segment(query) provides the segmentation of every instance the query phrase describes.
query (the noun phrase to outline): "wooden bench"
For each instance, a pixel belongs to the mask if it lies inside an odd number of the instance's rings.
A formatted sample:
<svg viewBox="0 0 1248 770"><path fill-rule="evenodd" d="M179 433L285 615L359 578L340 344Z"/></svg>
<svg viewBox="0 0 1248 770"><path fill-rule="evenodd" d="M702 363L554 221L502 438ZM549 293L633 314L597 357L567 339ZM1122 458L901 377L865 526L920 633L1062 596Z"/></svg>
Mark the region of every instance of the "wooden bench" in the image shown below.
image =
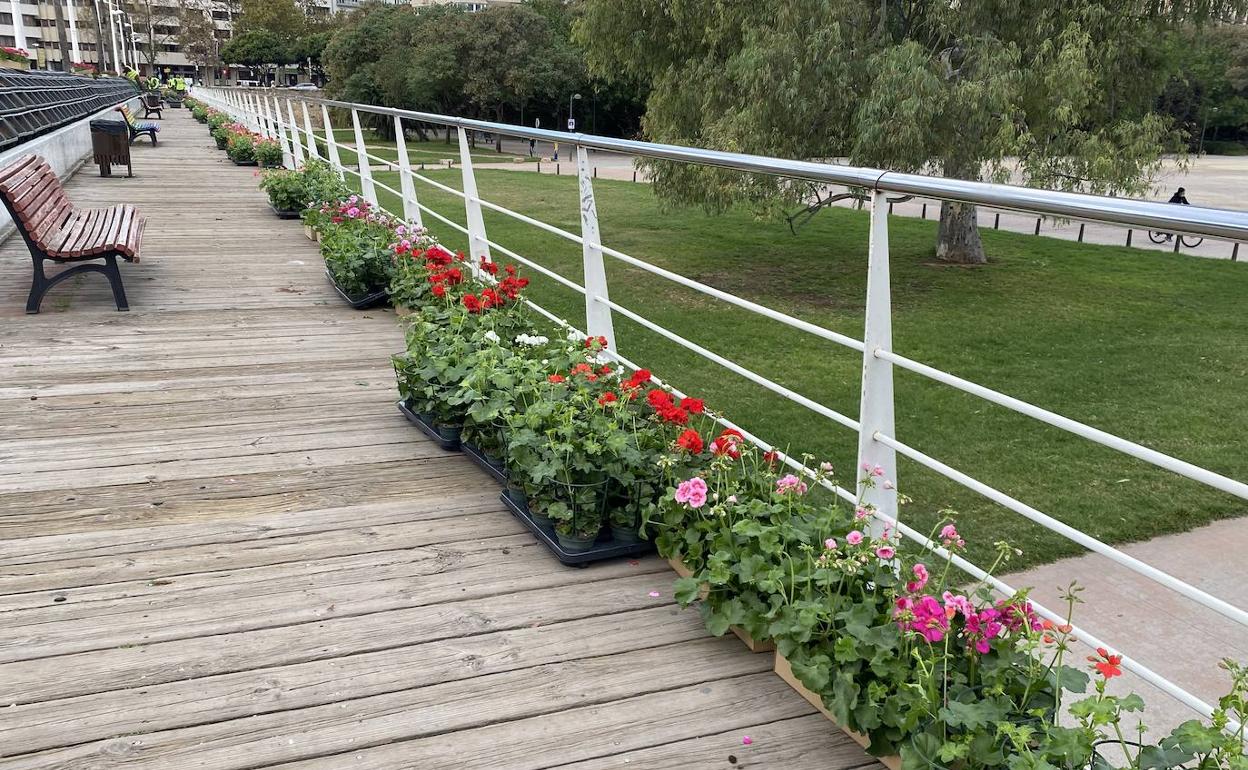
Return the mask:
<svg viewBox="0 0 1248 770"><path fill-rule="evenodd" d="M158 119L163 119L162 112L162 103L160 94L153 91L148 91L143 94L141 98L143 108L145 112L144 119L149 118L154 113Z"/></svg>
<svg viewBox="0 0 1248 770"><path fill-rule="evenodd" d="M76 274L87 272L101 272L109 279L118 311L129 310L117 262L118 257L137 263L145 221L131 205L121 205L97 209L76 209L68 199L59 179L44 159L35 155L25 155L0 170L0 197L27 245L33 259L33 280L25 312L38 314L43 297L52 286ZM104 264L83 264L69 268L48 279L44 272L45 259L59 264L103 259Z"/></svg>
<svg viewBox="0 0 1248 770"><path fill-rule="evenodd" d="M153 145L157 143L156 135L160 128L158 124L150 122L138 122L127 106L123 105L116 108L123 116L127 124L130 135L131 144L144 134L149 134Z"/></svg>

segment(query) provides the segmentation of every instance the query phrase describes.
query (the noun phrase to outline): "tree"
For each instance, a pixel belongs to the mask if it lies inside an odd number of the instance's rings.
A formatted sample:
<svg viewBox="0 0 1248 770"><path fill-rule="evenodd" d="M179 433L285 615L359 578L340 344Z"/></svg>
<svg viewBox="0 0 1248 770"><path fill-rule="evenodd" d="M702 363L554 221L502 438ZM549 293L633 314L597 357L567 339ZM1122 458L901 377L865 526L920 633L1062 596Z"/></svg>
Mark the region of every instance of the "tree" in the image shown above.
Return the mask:
<svg viewBox="0 0 1248 770"><path fill-rule="evenodd" d="M567 39L557 34L546 16L526 6L496 6L473 14L471 21L471 44L464 55L463 66L465 71L464 90L470 105L480 114L503 123L508 107L515 107L523 114L525 107L536 97L556 98L569 93L583 71L580 58ZM498 147L501 152L501 137L497 137Z"/></svg>
<svg viewBox="0 0 1248 770"><path fill-rule="evenodd" d="M701 0L587 0L574 29L594 72L607 79L628 75L652 84L643 129L651 140L817 160L848 156L853 163L967 179L1002 181L1014 173L1031 185L1108 194L1135 194L1146 189L1164 151L1178 144L1179 132L1153 108L1168 76L1162 39L1180 23L1199 24L1235 11L1245 0L1028 0L772 0L765 2L708 4ZM670 201L721 210L739 200L769 205L806 200L809 188L782 180L710 168L653 162L655 192ZM935 254L944 261L969 263L986 262L971 204L943 203Z"/></svg>
<svg viewBox="0 0 1248 770"><path fill-rule="evenodd" d="M255 29L235 35L222 47L220 55L225 62L260 68L268 77L277 66L293 63L290 48L268 30Z"/></svg>
<svg viewBox="0 0 1248 770"><path fill-rule="evenodd" d="M177 41L185 57L195 65L211 72L220 62L220 43L216 36L216 29L211 16L211 4L206 2L202 6L195 0L189 0L179 11L179 30Z"/></svg>
<svg viewBox="0 0 1248 770"><path fill-rule="evenodd" d="M263 31L272 35L284 45L292 45L305 31L307 24L307 18L302 8L293 0L241 0L241 12L236 27L237 32L242 33Z"/></svg>

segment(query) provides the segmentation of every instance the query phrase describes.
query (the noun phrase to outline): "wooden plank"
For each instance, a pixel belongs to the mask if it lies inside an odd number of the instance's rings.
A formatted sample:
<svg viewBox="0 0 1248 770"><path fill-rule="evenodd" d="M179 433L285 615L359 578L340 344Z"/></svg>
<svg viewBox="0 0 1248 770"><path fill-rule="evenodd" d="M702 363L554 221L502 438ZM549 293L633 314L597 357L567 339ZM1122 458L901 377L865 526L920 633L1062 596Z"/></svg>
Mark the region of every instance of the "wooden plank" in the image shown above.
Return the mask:
<svg viewBox="0 0 1248 770"><path fill-rule="evenodd" d="M826 770L830 768L883 770L883 766L863 754L861 748L838 730L829 730L827 721L820 715L808 715L794 718L756 724L733 730L633 751L614 753L602 757L558 766L563 770L614 770L622 765L649 770L686 770L690 768L776 768L786 770ZM750 745L743 744L746 737L750 738Z"/></svg>
<svg viewBox="0 0 1248 770"><path fill-rule="evenodd" d="M779 717L794 717L809 712L811 707L790 691L753 656L740 656L738 646L725 640L703 639L674 645L551 664L473 678L469 687L453 682L302 709L254 716L238 723L224 722L131 736L7 759L6 770L62 768L88 759L93 769L197 766L217 770L239 769L313 758L306 766L341 768L345 757L314 758L355 745L351 767L537 767L532 756L519 764L504 764L499 757L519 760L516 744L547 757L579 756L621 740L626 744L647 740L646 733L692 737L696 728L676 718L629 738L605 729L591 736L585 726L616 726L625 718L646 720L643 707L653 707L648 716L675 716L694 705L723 711L728 697L742 696L747 714L735 718L749 725L753 709ZM542 746L524 735L525 727L540 734L545 726L584 740L579 746ZM505 734L512 745L499 745L487 752L497 764L473 764L484 759L481 741ZM465 752L459 757L454 747L462 742Z"/></svg>
<svg viewBox="0 0 1248 770"><path fill-rule="evenodd" d="M655 575L634 576L615 565L588 586L572 571L563 571L561 579L530 593L519 592L346 618L329 618L310 624L259 629L207 638L194 638L1 664L10 703L31 703L203 678L315 661L337 661L355 655L446 639L464 644L462 661L479 668L482 656L472 650L473 639L484 633L527 627L536 628L566 619L604 614L603 591L621 591L629 596L619 598L620 612L665 605L671 600L637 595L636 588L647 589ZM674 613L669 604L665 611L673 626L697 621L692 613ZM73 669L74 678L57 674ZM635 646L647 646L646 640L639 640Z"/></svg>
<svg viewBox="0 0 1248 770"><path fill-rule="evenodd" d="M618 632L623 621L651 648L705 639L705 634L693 612L673 624L669 608L654 607L659 601L648 598L642 582L634 579L544 590L535 595L516 595L545 619L541 626L523 625L532 617L515 614L500 625L507 612L503 607L490 628L513 628L464 637L462 628L449 630L455 637L346 656L158 684L144 683L134 688L9 707L0 729L0 746L20 747L23 753L111 738L119 734L142 734L321 705L556 663L631 651L639 646L636 639ZM400 642L427 639L424 618L418 618ZM617 607L617 615L593 615L605 602Z"/></svg>

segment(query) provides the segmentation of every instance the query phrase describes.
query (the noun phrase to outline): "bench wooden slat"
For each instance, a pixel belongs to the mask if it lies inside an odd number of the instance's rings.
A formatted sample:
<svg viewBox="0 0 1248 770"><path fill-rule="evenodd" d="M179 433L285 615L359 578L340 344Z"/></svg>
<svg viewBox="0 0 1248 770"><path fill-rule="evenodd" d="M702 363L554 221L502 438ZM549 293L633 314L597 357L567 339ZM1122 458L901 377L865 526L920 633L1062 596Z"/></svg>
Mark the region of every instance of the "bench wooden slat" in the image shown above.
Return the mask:
<svg viewBox="0 0 1248 770"><path fill-rule="evenodd" d="M91 210L85 211L75 211L67 221L60 232L56 234L51 251L58 253L66 252L72 242L80 236L90 217Z"/></svg>
<svg viewBox="0 0 1248 770"><path fill-rule="evenodd" d="M0 171L0 191L9 192L12 187L28 175L37 171L40 165L46 163L37 156L25 156L9 166Z"/></svg>

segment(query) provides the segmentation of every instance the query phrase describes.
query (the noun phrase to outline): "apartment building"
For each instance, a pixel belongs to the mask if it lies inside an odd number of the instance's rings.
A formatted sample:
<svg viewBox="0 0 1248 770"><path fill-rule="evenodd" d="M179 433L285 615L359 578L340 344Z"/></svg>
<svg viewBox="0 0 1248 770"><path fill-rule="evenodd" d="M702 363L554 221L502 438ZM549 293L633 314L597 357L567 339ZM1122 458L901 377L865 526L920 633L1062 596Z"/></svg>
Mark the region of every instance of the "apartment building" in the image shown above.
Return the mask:
<svg viewBox="0 0 1248 770"><path fill-rule="evenodd" d="M178 37L183 8L196 8L211 18L218 43L223 45L230 37L238 3L215 0L0 0L0 46L21 47L31 55L31 66L42 69L68 70L71 63L84 62L96 65L103 71L116 72L119 66L135 66L142 75L195 77L198 69L182 52ZM414 7L455 4L473 12L494 5L516 4L523 0L406 0ZM303 0L310 13L336 14L356 9L363 0ZM224 68L212 74L227 81L247 76ZM385 0L397 3L405 0ZM149 63L154 58L154 69Z"/></svg>

